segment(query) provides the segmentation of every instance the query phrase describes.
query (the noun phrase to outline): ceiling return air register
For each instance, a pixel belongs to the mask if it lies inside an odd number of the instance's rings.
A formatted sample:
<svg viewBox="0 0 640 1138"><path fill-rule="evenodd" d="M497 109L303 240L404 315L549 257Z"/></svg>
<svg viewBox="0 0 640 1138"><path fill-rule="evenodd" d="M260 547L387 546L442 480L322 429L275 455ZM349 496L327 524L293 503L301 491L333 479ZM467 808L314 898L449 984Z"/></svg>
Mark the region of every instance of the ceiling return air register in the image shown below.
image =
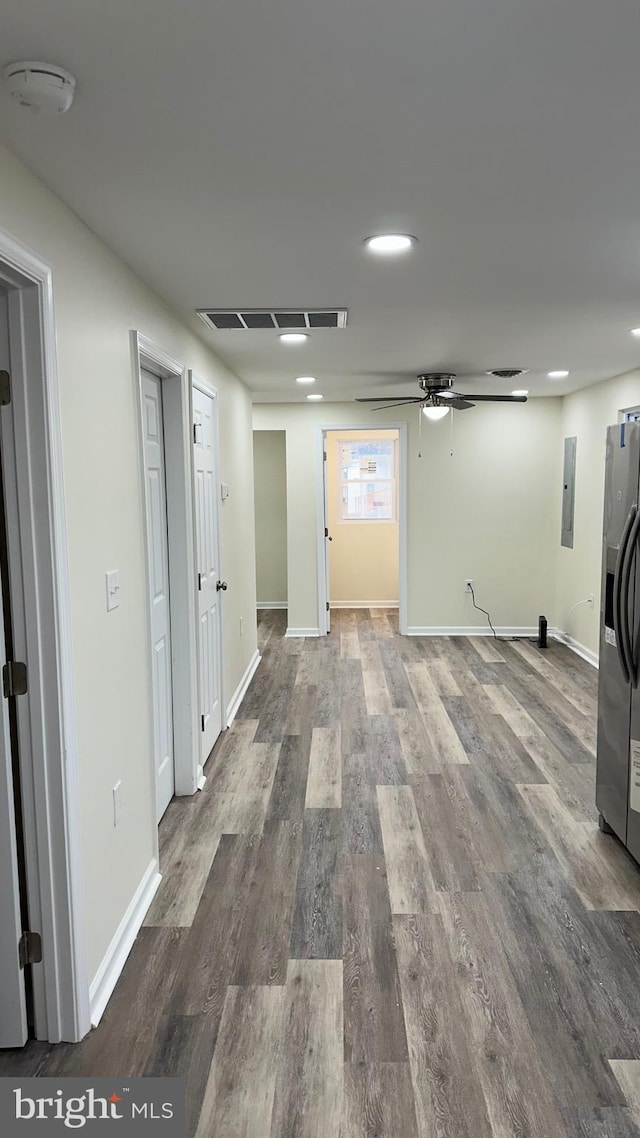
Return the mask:
<svg viewBox="0 0 640 1138"><path fill-rule="evenodd" d="M273 310L243 309L215 309L209 308L197 310L198 314L210 328L217 331L222 330L252 331L256 330L279 331L304 331L316 329L345 328L347 323L347 309L325 309L299 310L294 308Z"/></svg>

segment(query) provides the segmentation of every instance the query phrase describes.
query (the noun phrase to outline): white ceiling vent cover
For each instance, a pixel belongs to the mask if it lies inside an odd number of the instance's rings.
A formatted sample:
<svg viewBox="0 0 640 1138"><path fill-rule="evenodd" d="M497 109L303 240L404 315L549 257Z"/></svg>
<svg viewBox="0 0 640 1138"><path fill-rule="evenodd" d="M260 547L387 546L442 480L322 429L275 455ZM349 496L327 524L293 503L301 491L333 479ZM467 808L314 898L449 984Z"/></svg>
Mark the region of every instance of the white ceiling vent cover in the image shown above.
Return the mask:
<svg viewBox="0 0 640 1138"><path fill-rule="evenodd" d="M254 331L252 330L289 331L334 328L345 328L347 323L347 309L323 309L299 310L294 308L273 310L255 309L230 309L209 308L197 310L197 313L210 328L216 331L225 330Z"/></svg>

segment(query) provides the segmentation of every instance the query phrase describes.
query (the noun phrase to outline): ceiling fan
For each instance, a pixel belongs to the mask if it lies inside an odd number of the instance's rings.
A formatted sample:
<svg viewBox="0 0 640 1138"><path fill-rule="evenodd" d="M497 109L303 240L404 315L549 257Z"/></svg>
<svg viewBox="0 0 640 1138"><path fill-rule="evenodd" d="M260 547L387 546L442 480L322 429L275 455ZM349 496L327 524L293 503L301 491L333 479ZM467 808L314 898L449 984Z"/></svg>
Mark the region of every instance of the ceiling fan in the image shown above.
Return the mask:
<svg viewBox="0 0 640 1138"><path fill-rule="evenodd" d="M400 399L396 396L357 398L357 402L370 402L384 404L387 408L419 403L429 418L437 419L446 415L449 409L464 410L471 408L478 402L494 402L523 403L527 401L527 395L507 395L463 394L453 390L453 384L456 378L455 373L441 372L426 372L417 376L422 395ZM491 373L499 378L513 378L522 373L522 369L502 369ZM383 410L382 405L371 410Z"/></svg>

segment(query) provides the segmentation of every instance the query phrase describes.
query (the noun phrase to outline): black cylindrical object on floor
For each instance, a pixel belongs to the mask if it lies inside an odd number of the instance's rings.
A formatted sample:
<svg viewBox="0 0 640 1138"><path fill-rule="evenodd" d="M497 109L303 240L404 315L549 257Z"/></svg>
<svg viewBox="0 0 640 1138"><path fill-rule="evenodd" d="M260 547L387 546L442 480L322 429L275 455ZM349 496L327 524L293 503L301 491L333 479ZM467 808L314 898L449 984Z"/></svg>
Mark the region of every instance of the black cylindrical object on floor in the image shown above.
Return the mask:
<svg viewBox="0 0 640 1138"><path fill-rule="evenodd" d="M544 615L540 615L539 620L538 647L545 650L548 646L547 641L547 620Z"/></svg>

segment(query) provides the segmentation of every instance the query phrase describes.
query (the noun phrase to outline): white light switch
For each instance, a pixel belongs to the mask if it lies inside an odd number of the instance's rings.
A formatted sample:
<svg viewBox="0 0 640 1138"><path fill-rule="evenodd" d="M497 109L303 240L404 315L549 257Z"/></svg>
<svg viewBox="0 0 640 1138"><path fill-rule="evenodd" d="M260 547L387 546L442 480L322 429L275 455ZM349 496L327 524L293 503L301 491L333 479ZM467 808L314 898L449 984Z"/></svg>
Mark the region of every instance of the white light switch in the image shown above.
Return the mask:
<svg viewBox="0 0 640 1138"><path fill-rule="evenodd" d="M107 611L110 611L120 606L120 594L119 571L107 571L106 576L107 602Z"/></svg>
<svg viewBox="0 0 640 1138"><path fill-rule="evenodd" d="M223 501L229 499L229 486L227 483L221 482L221 498Z"/></svg>

